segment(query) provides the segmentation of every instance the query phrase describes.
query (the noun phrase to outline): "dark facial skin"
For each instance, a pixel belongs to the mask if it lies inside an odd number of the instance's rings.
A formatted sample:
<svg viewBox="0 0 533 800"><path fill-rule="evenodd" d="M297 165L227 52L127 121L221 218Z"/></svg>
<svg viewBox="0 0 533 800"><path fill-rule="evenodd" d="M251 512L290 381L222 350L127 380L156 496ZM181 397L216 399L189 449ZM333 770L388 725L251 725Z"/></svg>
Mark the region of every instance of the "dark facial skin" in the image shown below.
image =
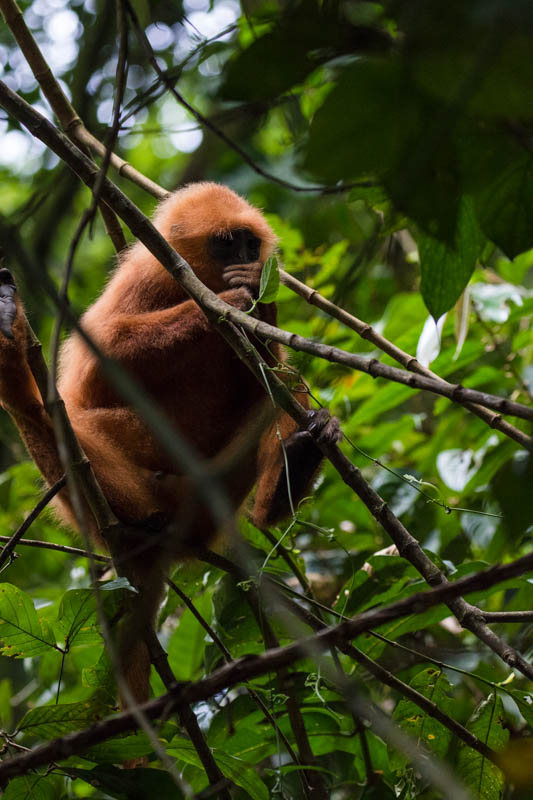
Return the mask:
<svg viewBox="0 0 533 800"><path fill-rule="evenodd" d="M211 255L220 263L224 266L240 264L247 264L255 262L259 259L261 240L247 228L233 230L224 235L213 236L210 241L209 247Z"/></svg>
<svg viewBox="0 0 533 800"><path fill-rule="evenodd" d="M258 296L262 268L263 264L259 261L261 244L261 240L248 228L233 230L223 235L212 236L208 245L210 255L221 265L224 281L233 288L241 286L247 287L254 298Z"/></svg>
<svg viewBox="0 0 533 800"><path fill-rule="evenodd" d="M5 268L0 268L0 330L8 339L13 340L12 325L16 316L17 310L14 298L16 290L14 280L10 272Z"/></svg>

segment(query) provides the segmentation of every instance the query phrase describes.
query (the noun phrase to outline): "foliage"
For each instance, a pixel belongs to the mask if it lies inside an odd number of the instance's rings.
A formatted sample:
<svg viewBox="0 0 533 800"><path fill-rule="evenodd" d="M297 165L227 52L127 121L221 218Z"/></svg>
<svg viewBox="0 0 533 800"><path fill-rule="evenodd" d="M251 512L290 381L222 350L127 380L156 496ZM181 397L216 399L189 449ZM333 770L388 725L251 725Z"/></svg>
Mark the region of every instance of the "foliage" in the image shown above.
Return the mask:
<svg viewBox="0 0 533 800"><path fill-rule="evenodd" d="M116 152L165 189L205 178L226 182L264 209L280 240L279 265L412 355L433 352L432 371L453 383L530 404L533 391L533 157L531 153L533 6L524 0L293 1L186 0L170 3L136 0L132 5L161 65L189 103L248 155L251 164L181 106L154 72L132 28L129 32L128 75ZM338 669L425 751L441 760L476 798L525 797L533 784L528 758L516 769L514 747L532 743L531 685L438 605L356 637L356 647L500 754L499 767L450 732L400 688L386 685L345 651L299 660L284 673L261 675L194 706L200 726L235 799L304 798L305 775L289 753L302 746L293 724L295 706L315 758L313 770L331 798L431 798L442 796L405 754L395 750L352 712ZM529 552L533 530L530 500L533 460L521 446L455 402L295 351L289 365L303 375L316 401L341 417L345 452L436 564L453 580ZM171 590L161 612L160 636L176 680L198 681L231 658L263 652L271 646L265 619L282 647L311 631L257 588L270 578L299 593L312 590L311 610L327 624L409 596L427 586L407 557L375 553L390 544L384 529L329 464L293 520L268 535L239 520L248 549L249 582L204 562L179 564L171 577L219 639L215 642L192 611ZM9 754L90 726L116 710L113 671L102 640L102 613L112 628L131 587L105 581L95 598L86 557L21 545L3 570L0 592L0 724ZM0 241L5 261L16 275L32 324L47 348L54 315L28 264L60 281L79 219L92 198L63 165L2 112ZM144 731L116 736L10 781L4 798L192 796L208 786L198 753L171 716L155 730L182 781L178 788ZM103 0L34 0L21 3L26 21L88 128L104 141L111 123L118 34ZM263 279L261 301L277 298L280 327L329 345L394 364L369 341L282 286L274 259ZM0 519L4 535L14 531L40 496L39 479L5 414L0 420ZM69 290L71 306L80 313L95 298L113 264L113 248L99 217L77 248ZM46 114L40 90L6 26L0 28L0 69L3 80ZM530 573L467 597L486 612L530 610L533 598ZM492 625L496 633L531 660L530 621ZM30 537L64 545L72 542L48 512L32 525ZM109 173L147 214L155 201L137 186ZM122 761L150 755L149 767L132 773L116 768ZM153 669L154 696L166 691ZM526 421L508 418L529 435Z"/></svg>

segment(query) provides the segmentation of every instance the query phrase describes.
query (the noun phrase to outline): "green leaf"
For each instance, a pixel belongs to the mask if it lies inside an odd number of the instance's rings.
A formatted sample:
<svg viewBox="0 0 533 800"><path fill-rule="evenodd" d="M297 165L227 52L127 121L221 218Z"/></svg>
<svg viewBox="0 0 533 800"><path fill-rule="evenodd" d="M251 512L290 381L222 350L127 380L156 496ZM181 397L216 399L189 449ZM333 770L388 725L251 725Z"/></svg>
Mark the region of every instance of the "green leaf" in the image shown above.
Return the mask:
<svg viewBox="0 0 533 800"><path fill-rule="evenodd" d="M3 800L55 800L58 796L58 788L57 781L54 776L47 776L36 774L29 774L14 778L9 783L2 795Z"/></svg>
<svg viewBox="0 0 533 800"><path fill-rule="evenodd" d="M170 640L167 649L170 666L177 680L190 680L195 678L198 670L202 663L206 644L206 631L188 608L180 616L179 623ZM197 610L208 624L211 620L211 592L195 598L194 603Z"/></svg>
<svg viewBox="0 0 533 800"><path fill-rule="evenodd" d="M63 735L89 726L95 722L100 720L110 712L110 707L100 702L86 701L85 702L38 707L31 710L23 717L18 729L24 733L48 739Z"/></svg>
<svg viewBox="0 0 533 800"><path fill-rule="evenodd" d="M392 718L407 732L425 747L442 758L446 755L452 738L451 732L441 723L426 713L414 702L406 698L402 698L397 705ZM451 716L453 711L453 701L451 695L451 687L444 673L435 667L431 667L418 672L409 685L421 694L435 703L441 711Z"/></svg>
<svg viewBox="0 0 533 800"><path fill-rule="evenodd" d="M510 259L533 247L533 157L529 154L524 154L497 175L489 187L475 196L476 209L482 226L487 236L501 248Z"/></svg>
<svg viewBox="0 0 533 800"><path fill-rule="evenodd" d="M271 256L265 264L261 273L260 285L258 301L265 304L274 302L277 296L280 283L279 266L275 256Z"/></svg>
<svg viewBox="0 0 533 800"><path fill-rule="evenodd" d="M103 693L101 697L107 697L112 703L116 696L116 683L114 673L110 661L107 649L102 649L101 654L97 662L82 668L82 684L83 686Z"/></svg>
<svg viewBox="0 0 533 800"><path fill-rule="evenodd" d="M98 625L96 604L93 590L87 589L67 591L62 597L58 613L59 626L64 633L66 642L68 640L70 644L89 644L98 643L102 641Z"/></svg>
<svg viewBox="0 0 533 800"><path fill-rule="evenodd" d="M491 762L479 753L460 741L458 745L456 764L458 777L462 779L466 786L471 789L474 795L482 800L499 800L504 787L504 778L502 772ZM467 726L469 730L490 747L497 751L503 750L509 739L509 730L503 727L504 715L501 698L490 695L487 699L480 703Z"/></svg>
<svg viewBox="0 0 533 800"><path fill-rule="evenodd" d="M63 767L64 771L73 778L78 778L95 787L99 791L119 800L145 800L152 797L167 798L174 800L181 800L184 796L169 774L161 770L142 768L137 768L133 770L124 770L107 765L96 767L92 770L88 770L70 767Z"/></svg>
<svg viewBox="0 0 533 800"><path fill-rule="evenodd" d="M0 640L3 644L0 652L5 655L13 656L19 658L39 655L54 647L56 643L48 626L44 620L40 620L30 597L11 584L5 583L0 585Z"/></svg>
<svg viewBox="0 0 533 800"><path fill-rule="evenodd" d="M225 71L225 81L220 93L227 99L248 99L254 97L256 101L274 97L286 91L294 84L303 80L316 65L309 60L307 53L307 43L297 39L288 44L286 31L277 31L263 35L257 40L231 63ZM263 79L255 86L249 81L250 70L257 71L259 63L263 65L261 71Z"/></svg>
<svg viewBox="0 0 533 800"><path fill-rule="evenodd" d="M405 77L398 62L390 60L361 60L342 71L340 78L313 119L304 166L320 178L330 181L347 180L371 173L383 174L396 167L403 156L409 142L422 129L423 115L416 93L408 91L404 81Z"/></svg>
<svg viewBox="0 0 533 800"><path fill-rule="evenodd" d="M113 738L91 747L83 753L83 758L102 764L119 764L125 761L138 758L149 754L153 752L153 746L145 733L138 730L136 734Z"/></svg>
<svg viewBox="0 0 533 800"><path fill-rule="evenodd" d="M530 31L513 30L513 24L506 15L501 15L498 21L498 45L494 47L494 32L484 16L484 24L480 24L481 16L466 30L464 24L467 20L454 19L454 27L462 31L461 37L441 33L440 42L429 36L418 37L416 44L411 47L411 63L415 80L424 90L445 103L455 103L461 98L464 108L478 116L491 117L515 117L519 119L532 119L532 107L533 77L525 67L532 45ZM433 6L430 13L441 19L437 9ZM508 23L507 29L501 30L501 23ZM492 7L496 12L499 3L494 3ZM492 57L487 58L488 51Z"/></svg>
<svg viewBox="0 0 533 800"><path fill-rule="evenodd" d="M326 4L311 0L289 4L275 26L258 39L255 35L251 45L231 60L224 71L221 93L226 100L267 100L278 96L301 82L322 63L344 53L353 54L361 50L388 47L388 37L383 35L376 26L360 27L351 23L349 17L336 11L336 4ZM250 80L250 76L261 74L261 80Z"/></svg>
<svg viewBox="0 0 533 800"><path fill-rule="evenodd" d="M508 535L518 542L526 530L531 524L532 518L531 509L528 503L524 503L524 498L528 497L528 493L533 485L533 454L528 454L524 451L513 454L512 459L503 465L493 479L494 494L501 508L503 515L502 523Z"/></svg>
<svg viewBox="0 0 533 800"><path fill-rule="evenodd" d="M397 57L384 59L361 59L342 70L340 78L313 119L303 166L318 178L331 182L354 180L375 174L380 177L397 209L408 215L433 235L450 241L455 231L459 195L458 168L454 143L439 123L436 110L411 82L409 72Z"/></svg>
<svg viewBox="0 0 533 800"><path fill-rule="evenodd" d="M463 196L460 203L456 234L453 243L446 243L422 233L418 236L418 241L421 269L421 292L427 308L435 320L454 306L469 281L484 243L484 238L479 227L470 198Z"/></svg>
<svg viewBox="0 0 533 800"><path fill-rule="evenodd" d="M472 196L479 223L486 236L502 249L508 257L512 258L533 247L533 155L521 145L518 137L512 137L482 128L464 128L457 137L457 146L460 153L461 167L468 193Z"/></svg>
<svg viewBox="0 0 533 800"><path fill-rule="evenodd" d="M217 749L212 750L214 758L224 775L234 781L234 783L246 791L253 800L268 800L269 794L266 786L257 775L252 767L244 760L228 755ZM168 750L182 760L191 765L202 767L201 762L192 743L180 738L175 738Z"/></svg>
<svg viewBox="0 0 533 800"><path fill-rule="evenodd" d="M533 694L530 692L514 689L509 692L517 704L520 712L524 718L530 729L533 733Z"/></svg>

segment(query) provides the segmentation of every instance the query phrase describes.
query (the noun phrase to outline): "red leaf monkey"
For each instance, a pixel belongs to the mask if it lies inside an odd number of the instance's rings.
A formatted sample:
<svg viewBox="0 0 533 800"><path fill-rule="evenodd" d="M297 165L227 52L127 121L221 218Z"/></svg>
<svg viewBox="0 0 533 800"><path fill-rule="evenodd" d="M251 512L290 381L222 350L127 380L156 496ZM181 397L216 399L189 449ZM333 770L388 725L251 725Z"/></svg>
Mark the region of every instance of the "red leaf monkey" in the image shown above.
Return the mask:
<svg viewBox="0 0 533 800"><path fill-rule="evenodd" d="M104 352L124 365L158 402L160 408L206 459L213 459L231 445L265 404L265 390L208 322L204 314L141 243L136 243L120 257L118 268L101 295L82 317L83 327ZM169 562L190 555L213 539L216 526L205 503L198 499L186 475L179 473L154 436L104 379L97 360L77 335L71 335L62 348L59 388L75 431L116 517L141 529L147 544L135 552L130 541L123 544L131 575L140 592L137 615L120 645L125 676L134 698L140 703L148 698L149 656L142 637L143 624L154 619ZM261 213L228 188L212 183L196 183L176 192L159 205L153 222L209 288L230 304L246 311L258 292L262 267L275 246L275 236ZM13 418L30 453L49 485L63 474L49 418L27 362L24 318L10 272L3 268L0 273L0 402ZM225 490L236 510L256 483L253 517L257 524L271 524L290 512L282 448L275 424L264 433L256 447L246 449L223 477ZM299 431L287 415L280 413L277 422L288 459L292 500L295 504L305 494L322 458L308 431ZM338 421L321 411L309 413L310 426L331 442L339 439ZM58 512L67 523L75 524L66 490L57 501ZM259 305L254 313L275 325L277 309L272 305ZM283 355L276 343L269 348L278 359Z"/></svg>

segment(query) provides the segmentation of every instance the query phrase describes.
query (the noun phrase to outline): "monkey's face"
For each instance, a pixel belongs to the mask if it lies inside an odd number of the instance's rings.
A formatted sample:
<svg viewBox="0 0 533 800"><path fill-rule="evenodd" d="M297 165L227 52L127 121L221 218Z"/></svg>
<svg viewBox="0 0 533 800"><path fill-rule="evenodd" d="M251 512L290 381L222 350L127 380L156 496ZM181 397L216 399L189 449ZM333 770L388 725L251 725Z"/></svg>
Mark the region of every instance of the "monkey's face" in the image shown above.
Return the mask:
<svg viewBox="0 0 533 800"><path fill-rule="evenodd" d="M180 254L187 260L198 277L212 290L219 293L230 288L247 287L254 296L258 293L263 262L262 253L262 240L251 228L242 226L220 231L204 236L180 236L177 241L172 243Z"/></svg>
<svg viewBox="0 0 533 800"><path fill-rule="evenodd" d="M211 236L208 241L208 250L209 256L216 266L216 271L221 277L226 287L237 288L246 286L254 298L258 296L262 268L264 263L260 260L261 240L250 228L242 227Z"/></svg>
<svg viewBox="0 0 533 800"><path fill-rule="evenodd" d="M261 245L261 241L249 228L242 228L229 231L225 233L214 235L208 240L208 252L211 257L224 268L228 266L240 264L250 264L259 260Z"/></svg>

